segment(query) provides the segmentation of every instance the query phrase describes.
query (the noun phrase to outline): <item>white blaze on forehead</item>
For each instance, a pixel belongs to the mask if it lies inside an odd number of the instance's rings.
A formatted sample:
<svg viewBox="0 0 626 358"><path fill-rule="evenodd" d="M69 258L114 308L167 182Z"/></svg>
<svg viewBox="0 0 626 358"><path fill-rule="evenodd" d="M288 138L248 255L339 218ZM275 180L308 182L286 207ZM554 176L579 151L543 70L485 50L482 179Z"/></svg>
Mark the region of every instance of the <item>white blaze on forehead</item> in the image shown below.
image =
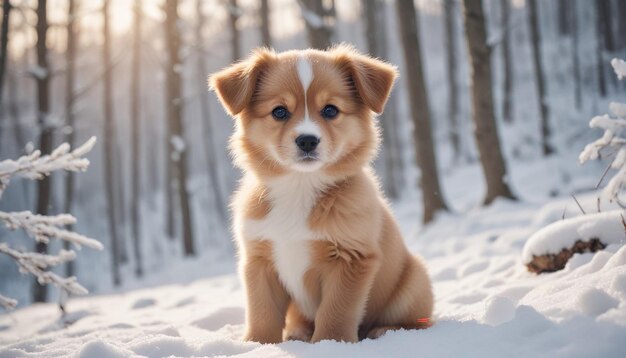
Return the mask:
<svg viewBox="0 0 626 358"><path fill-rule="evenodd" d="M313 79L313 72L312 65L309 59L306 56L302 55L298 58L297 65L297 69L298 75L303 87L305 94L306 98L306 93Z"/></svg>
<svg viewBox="0 0 626 358"><path fill-rule="evenodd" d="M308 89L313 79L313 71L312 64L307 56L303 55L298 58L296 68L297 66L297 72L304 91L304 103L305 111L303 120L296 128L297 133L301 135L307 134L321 137L321 132L319 126L310 119L308 111L308 100L307 95Z"/></svg>

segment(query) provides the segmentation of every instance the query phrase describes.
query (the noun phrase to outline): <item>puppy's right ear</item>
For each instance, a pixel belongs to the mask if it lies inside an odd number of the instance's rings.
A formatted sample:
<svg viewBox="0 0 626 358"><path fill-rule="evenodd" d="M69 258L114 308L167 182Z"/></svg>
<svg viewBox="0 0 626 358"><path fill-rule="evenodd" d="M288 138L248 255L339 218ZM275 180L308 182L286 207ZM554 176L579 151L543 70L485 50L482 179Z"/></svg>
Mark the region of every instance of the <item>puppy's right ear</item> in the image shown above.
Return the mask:
<svg viewBox="0 0 626 358"><path fill-rule="evenodd" d="M232 116L234 116L241 112L249 103L254 93L260 74L270 61L274 58L275 54L272 50L262 48L254 51L249 58L241 62L236 63L216 73L209 76L209 87L216 92L220 101L228 113Z"/></svg>

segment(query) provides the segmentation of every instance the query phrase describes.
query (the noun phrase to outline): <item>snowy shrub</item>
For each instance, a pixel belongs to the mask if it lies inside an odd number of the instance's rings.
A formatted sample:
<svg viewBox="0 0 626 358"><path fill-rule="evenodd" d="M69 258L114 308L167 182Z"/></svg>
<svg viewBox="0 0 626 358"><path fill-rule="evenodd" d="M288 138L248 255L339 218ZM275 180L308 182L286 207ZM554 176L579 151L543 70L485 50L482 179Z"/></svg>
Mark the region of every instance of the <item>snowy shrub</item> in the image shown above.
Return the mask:
<svg viewBox="0 0 626 358"><path fill-rule="evenodd" d="M612 161L607 169L612 168L618 170L602 191L600 198L611 202L615 202L622 207L626 209L626 203L620 199L620 194L626 182L626 138L625 134L626 126L626 103L610 103L609 109L616 118L607 115L597 116L590 121L590 127L604 130L603 136L587 145L581 153L579 159L581 163L601 158L604 153L605 157L614 155ZM619 79L624 79L626 76L626 62L618 59L613 59L611 63Z"/></svg>
<svg viewBox="0 0 626 358"><path fill-rule="evenodd" d="M72 151L67 143L62 144L50 154L42 156L38 150L14 160L5 160L0 162L0 200L4 191L13 177L21 177L38 181L56 170L79 171L86 171L90 161L82 157L92 149L96 140L93 136L86 143ZM66 225L74 224L76 220L72 215L66 214L50 216L36 215L29 211L15 212L6 212L0 211L0 222L4 223L8 229L13 230L19 229L23 230L38 243L48 243L51 238L69 242L78 248L85 246L99 250L104 247L98 241L65 229ZM54 266L73 260L76 256L73 250L60 250L57 255L44 254L33 252L23 252L10 247L7 243L0 243L0 253L8 256L15 261L19 268L20 272L34 274L40 284L54 284L70 293L83 294L89 292L77 282L76 277L62 277L49 270ZM0 295L0 305L8 309L16 306L16 300Z"/></svg>

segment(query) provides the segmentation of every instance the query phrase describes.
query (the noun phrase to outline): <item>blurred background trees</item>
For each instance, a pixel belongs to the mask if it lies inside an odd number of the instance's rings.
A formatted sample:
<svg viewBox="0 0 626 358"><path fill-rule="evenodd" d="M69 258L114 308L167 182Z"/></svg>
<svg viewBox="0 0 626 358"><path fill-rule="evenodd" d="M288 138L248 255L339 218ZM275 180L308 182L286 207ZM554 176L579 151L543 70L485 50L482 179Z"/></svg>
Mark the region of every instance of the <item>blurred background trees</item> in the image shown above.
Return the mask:
<svg viewBox="0 0 626 358"><path fill-rule="evenodd" d="M586 134L588 118L606 106L610 97L625 95L625 85L615 80L608 61L613 57L626 57L626 2L619 0L571 1L525 0L135 0L2 0L0 47L0 158L16 157L39 147L45 153L63 141L78 143L95 134L101 139L94 149L91 171L78 177L58 173L36 184L24 181L6 190L0 206L51 214L70 211L79 218L79 231L100 239L108 250L107 256L83 255L65 270L76 275L92 291L122 284L130 272L138 277L159 269L169 260L194 254L215 261L232 255L227 201L239 175L227 154L227 140L233 124L206 88L207 75L245 56L256 46L271 46L280 51L296 48L325 48L337 42L351 42L359 49L397 65L402 74L380 119L384 143L375 165L381 175L383 188L391 199L412 201L421 211L425 223L441 211L467 210L456 205L454 196L446 195L448 173L457 170L482 170L486 185L466 188L481 193L486 204L500 197L525 199L516 193L515 172L507 169L517 161L545 160L568 153L569 142ZM0 287L19 287L18 299L23 302L55 299L40 286L20 285L16 269L0 257ZM0 241L10 240L2 227Z"/></svg>

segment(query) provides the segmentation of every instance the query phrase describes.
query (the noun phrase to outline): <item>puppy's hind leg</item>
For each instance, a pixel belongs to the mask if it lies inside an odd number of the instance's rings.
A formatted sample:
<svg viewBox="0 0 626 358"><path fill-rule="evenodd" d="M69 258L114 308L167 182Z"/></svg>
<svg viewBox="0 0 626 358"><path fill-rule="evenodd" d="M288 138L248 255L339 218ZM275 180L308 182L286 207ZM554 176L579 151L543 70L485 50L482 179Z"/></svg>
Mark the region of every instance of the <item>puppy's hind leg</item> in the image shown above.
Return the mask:
<svg viewBox="0 0 626 358"><path fill-rule="evenodd" d="M314 330L314 323L305 318L298 308L295 302L291 301L287 311L285 325L283 332L283 341L294 340L308 342L310 341Z"/></svg>

